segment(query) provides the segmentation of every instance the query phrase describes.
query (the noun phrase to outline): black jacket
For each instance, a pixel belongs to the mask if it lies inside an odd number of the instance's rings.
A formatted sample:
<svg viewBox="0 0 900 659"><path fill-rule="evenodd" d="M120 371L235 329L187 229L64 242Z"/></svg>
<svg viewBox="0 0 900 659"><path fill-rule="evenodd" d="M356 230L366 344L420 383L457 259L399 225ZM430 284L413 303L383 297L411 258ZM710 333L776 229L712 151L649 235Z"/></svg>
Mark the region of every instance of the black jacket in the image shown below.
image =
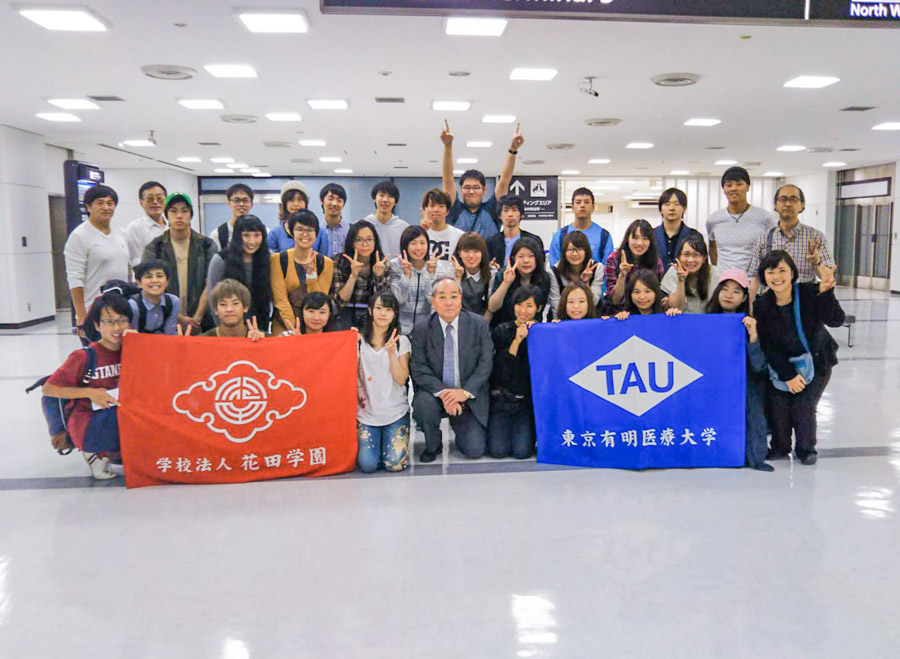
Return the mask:
<svg viewBox="0 0 900 659"><path fill-rule="evenodd" d="M819 295L817 283L799 283L799 291L801 324L813 357L814 365L818 371L829 368L837 363L837 344L824 325L839 327L844 323L845 315L832 290ZM771 289L757 298L754 304L754 314L757 320L760 343L768 362L782 380L789 380L797 375L796 369L789 361L790 356L787 346L794 325L793 314L791 314L791 327L785 327L775 301L775 293Z"/></svg>
<svg viewBox="0 0 900 659"><path fill-rule="evenodd" d="M495 260L501 267L505 266L505 257L506 251L504 235L503 236L502 227L500 233L495 234L486 240L490 259ZM535 241L539 245L542 252L544 251L544 246L540 237L535 234L520 229L521 238L529 238Z"/></svg>
<svg viewBox="0 0 900 659"><path fill-rule="evenodd" d="M524 340L519 348L517 356L509 354L509 348L517 333L517 327L514 321L502 323L493 329L492 336L494 347L494 365L491 377L491 390L502 390L515 395L524 395L527 399L527 403L531 404L531 390L529 360L527 347L528 339Z"/></svg>

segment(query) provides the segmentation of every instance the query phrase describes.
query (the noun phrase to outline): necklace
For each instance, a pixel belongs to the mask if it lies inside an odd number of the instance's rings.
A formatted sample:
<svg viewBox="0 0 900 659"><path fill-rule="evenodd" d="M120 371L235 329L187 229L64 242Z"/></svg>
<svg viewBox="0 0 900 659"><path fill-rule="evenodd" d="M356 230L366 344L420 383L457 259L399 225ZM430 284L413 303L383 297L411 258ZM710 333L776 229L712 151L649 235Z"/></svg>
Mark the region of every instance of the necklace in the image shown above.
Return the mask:
<svg viewBox="0 0 900 659"><path fill-rule="evenodd" d="M739 221L743 216L748 210L749 210L750 206L748 203L748 205L743 212L736 216L730 213L731 212L726 209L727 214L728 213L730 217L736 221Z"/></svg>

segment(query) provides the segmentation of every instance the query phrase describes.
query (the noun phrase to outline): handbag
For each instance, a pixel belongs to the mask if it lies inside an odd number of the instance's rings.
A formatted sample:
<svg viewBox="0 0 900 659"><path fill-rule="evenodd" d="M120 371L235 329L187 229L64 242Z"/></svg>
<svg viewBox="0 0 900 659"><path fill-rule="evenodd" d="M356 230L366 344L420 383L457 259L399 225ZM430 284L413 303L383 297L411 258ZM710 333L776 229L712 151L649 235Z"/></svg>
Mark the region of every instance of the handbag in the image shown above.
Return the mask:
<svg viewBox="0 0 900 659"><path fill-rule="evenodd" d="M800 314L799 284L794 284L794 316L798 335L805 351L804 353L798 356L789 358L789 362L794 366L798 374L802 376L807 384L813 381L815 374L815 369L811 352L802 326ZM768 366L769 376L771 382L774 387L780 391L789 392L788 384L779 378L778 373L770 366Z"/></svg>

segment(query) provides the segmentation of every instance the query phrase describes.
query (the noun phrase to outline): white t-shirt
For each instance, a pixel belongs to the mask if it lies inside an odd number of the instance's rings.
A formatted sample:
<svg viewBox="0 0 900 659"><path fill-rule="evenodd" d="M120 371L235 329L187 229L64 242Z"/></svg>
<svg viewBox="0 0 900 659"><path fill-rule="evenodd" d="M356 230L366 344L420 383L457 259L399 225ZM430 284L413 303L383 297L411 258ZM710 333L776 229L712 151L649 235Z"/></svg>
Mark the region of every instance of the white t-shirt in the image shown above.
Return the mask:
<svg viewBox="0 0 900 659"><path fill-rule="evenodd" d="M707 293L707 298L702 299L697 296L687 295L687 285L683 312L690 314L701 314L706 312L706 306L718 283L722 270L716 266L710 265L710 275ZM671 295L678 285L678 277L676 267L670 266L663 278L660 287L666 295Z"/></svg>
<svg viewBox="0 0 900 659"><path fill-rule="evenodd" d="M436 248L440 249L441 253L440 260L450 260L450 258L455 252L458 240L465 233L453 226L447 225L445 229L439 231L431 228L427 231L429 238L429 254L433 253Z"/></svg>
<svg viewBox="0 0 900 659"><path fill-rule="evenodd" d="M168 227L167 223L161 226L149 217L145 215L129 224L125 230L126 237L132 266L138 265L141 261L144 248L155 238L162 235Z"/></svg>
<svg viewBox="0 0 900 659"><path fill-rule="evenodd" d="M389 356L387 349L374 350L366 341L362 341L360 349L360 364L364 379L365 407L359 406L357 418L360 423L371 426L386 426L402 418L410 410L406 386L398 386L391 375ZM409 355L411 347L409 339L401 334L397 348L398 355Z"/></svg>
<svg viewBox="0 0 900 659"><path fill-rule="evenodd" d="M126 235L123 229L111 224L109 235L94 227L89 221L85 221L69 235L64 249L64 253L68 285L70 289L82 287L84 291L85 311L89 309L92 301L99 295L101 285L111 279L128 280L130 259Z"/></svg>
<svg viewBox="0 0 900 659"><path fill-rule="evenodd" d="M715 211L710 215L706 223L708 241L715 242L718 257L716 265L722 270L735 269L747 272L753 248L759 238L765 235L769 229L777 226L777 222L771 213L755 206L750 206L744 213L736 218L730 214L726 208Z"/></svg>

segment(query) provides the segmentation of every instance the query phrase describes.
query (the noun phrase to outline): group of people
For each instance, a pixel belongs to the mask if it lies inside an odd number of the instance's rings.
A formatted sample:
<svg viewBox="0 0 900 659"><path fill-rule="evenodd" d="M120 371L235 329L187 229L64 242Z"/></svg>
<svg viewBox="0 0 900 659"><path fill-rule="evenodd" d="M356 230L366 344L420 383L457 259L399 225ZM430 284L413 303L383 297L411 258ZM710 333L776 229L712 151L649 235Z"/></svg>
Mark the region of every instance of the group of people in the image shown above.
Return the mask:
<svg viewBox="0 0 900 659"><path fill-rule="evenodd" d="M342 186L330 182L318 193L324 217L312 213L307 188L293 180L282 189L279 223L271 232L251 211L255 194L246 184L235 184L225 193L234 217L205 237L190 228L194 210L190 197L151 181L139 189L140 202L148 214L122 231L110 224L118 199L114 190L99 184L83 196L88 220L72 233L66 247L66 262L78 330L97 339L87 349L75 351L44 385L44 395L75 402L69 421L70 440L82 450L96 478L114 477L109 453L91 450L90 409L114 406L119 352L126 331L251 338L356 329L359 340L358 466L362 471L402 470L409 464L410 414L426 438L419 462L433 462L442 451L441 419L449 417L459 451L467 457L528 458L535 453L535 436L528 356L528 334L534 323L602 318L614 322L645 314L740 313L747 331L747 466L771 471L765 460L788 457L792 448L804 465L816 462L816 406L829 379L838 348L824 326L840 326L844 315L834 296L834 263L821 232L798 221L806 200L797 185L782 185L773 198L776 217L746 202L751 178L742 167L729 168L721 179L729 206L709 216L706 237L685 225L686 193L670 188L659 197L660 224L654 228L647 220L632 221L617 247L608 231L591 220L595 202L591 190L579 187L571 198L575 221L555 232L549 246L549 266L542 239L521 229L524 201L508 192L517 153L524 141L517 127L493 195L486 199L486 177L475 169L453 178L452 133L445 123L442 187L424 193L419 222L410 224L393 214L401 193L393 181L379 182L371 191L375 212L350 224L341 215L348 196ZM140 290L126 298L120 286L102 285L129 280L129 267ZM96 359L95 377L84 387L82 380L90 360Z"/></svg>

